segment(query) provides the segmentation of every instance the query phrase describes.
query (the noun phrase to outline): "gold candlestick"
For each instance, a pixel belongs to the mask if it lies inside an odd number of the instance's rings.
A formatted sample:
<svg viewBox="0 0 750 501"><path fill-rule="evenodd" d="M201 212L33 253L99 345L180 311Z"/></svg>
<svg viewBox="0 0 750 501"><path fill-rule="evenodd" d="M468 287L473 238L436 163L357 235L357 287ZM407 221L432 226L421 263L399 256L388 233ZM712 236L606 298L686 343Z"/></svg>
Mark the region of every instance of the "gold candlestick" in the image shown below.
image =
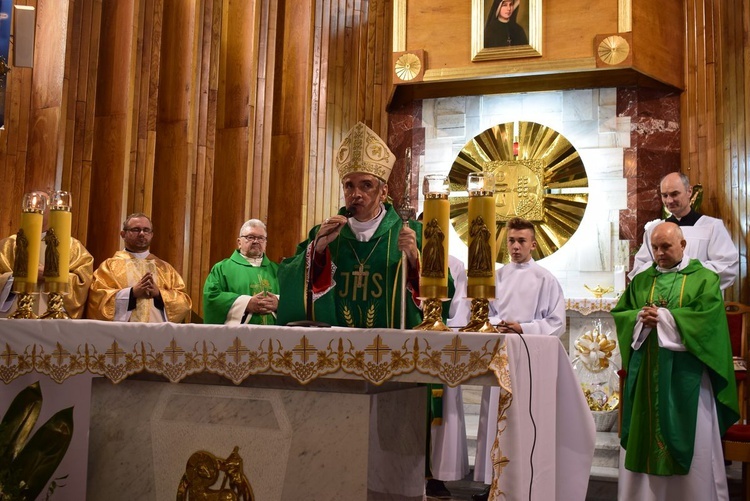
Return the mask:
<svg viewBox="0 0 750 501"><path fill-rule="evenodd" d="M17 310L7 318L21 319L38 318L33 311L34 300L32 294L37 292L37 284L43 215L46 206L47 194L40 192L31 192L23 195L21 226L16 236L13 276L13 291L17 293Z"/></svg>
<svg viewBox="0 0 750 501"><path fill-rule="evenodd" d="M489 299L495 297L495 269L494 265L496 256L495 219L495 202L494 198L495 182L494 172L476 172L469 174L467 178L469 229L469 255L467 275L467 296L472 298L471 313L471 318L466 327L459 330L463 332L498 332L489 321Z"/></svg>
<svg viewBox="0 0 750 501"><path fill-rule="evenodd" d="M65 319L70 318L63 306L63 294L68 292L70 253L71 231L72 216L71 211L71 197L69 192L63 191L57 191L52 194L50 208L49 227L44 240L46 244L44 274L46 291L49 295L48 302L48 311L40 318Z"/></svg>
<svg viewBox="0 0 750 501"><path fill-rule="evenodd" d="M424 321L414 330L427 330L450 331L442 319L442 300L448 296L448 246L449 204L448 197L450 190L447 176L433 174L425 176L423 184L424 202L422 249L422 267L420 279L420 292L424 299Z"/></svg>

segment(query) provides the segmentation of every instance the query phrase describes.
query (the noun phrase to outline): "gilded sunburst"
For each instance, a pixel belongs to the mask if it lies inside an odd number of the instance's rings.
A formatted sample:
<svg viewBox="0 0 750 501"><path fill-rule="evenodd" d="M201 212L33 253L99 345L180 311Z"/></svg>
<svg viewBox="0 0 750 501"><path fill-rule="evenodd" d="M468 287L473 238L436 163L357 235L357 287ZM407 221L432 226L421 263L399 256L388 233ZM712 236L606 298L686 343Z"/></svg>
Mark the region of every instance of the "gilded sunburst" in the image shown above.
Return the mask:
<svg viewBox="0 0 750 501"><path fill-rule="evenodd" d="M584 166L577 151L565 137L549 127L533 122L511 122L494 126L477 135L467 143L454 161L449 176L451 184L451 222L465 244L468 240L468 195L466 191L466 181L468 173L480 171L494 171L496 180L495 199L496 211L495 215L497 250L496 262L506 263L509 258L505 242L507 221L516 216L530 220L535 225L537 248L533 254L534 259L539 260L554 253L567 242L577 229L583 217L588 201L588 181Z"/></svg>

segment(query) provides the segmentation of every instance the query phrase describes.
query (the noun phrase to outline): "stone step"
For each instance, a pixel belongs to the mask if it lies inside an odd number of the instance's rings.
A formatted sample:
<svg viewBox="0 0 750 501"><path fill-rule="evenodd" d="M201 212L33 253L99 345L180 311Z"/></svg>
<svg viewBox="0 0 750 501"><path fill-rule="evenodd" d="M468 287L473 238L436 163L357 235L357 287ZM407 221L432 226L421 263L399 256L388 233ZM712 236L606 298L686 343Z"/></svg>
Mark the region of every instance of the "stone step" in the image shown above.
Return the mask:
<svg viewBox="0 0 750 501"><path fill-rule="evenodd" d="M616 483L618 480L618 467L596 466L592 466L590 476L590 480L613 482Z"/></svg>
<svg viewBox="0 0 750 501"><path fill-rule="evenodd" d="M619 464L619 454L620 450L619 439L616 432L596 432L596 443L593 461L592 465L596 467L612 468L616 471Z"/></svg>

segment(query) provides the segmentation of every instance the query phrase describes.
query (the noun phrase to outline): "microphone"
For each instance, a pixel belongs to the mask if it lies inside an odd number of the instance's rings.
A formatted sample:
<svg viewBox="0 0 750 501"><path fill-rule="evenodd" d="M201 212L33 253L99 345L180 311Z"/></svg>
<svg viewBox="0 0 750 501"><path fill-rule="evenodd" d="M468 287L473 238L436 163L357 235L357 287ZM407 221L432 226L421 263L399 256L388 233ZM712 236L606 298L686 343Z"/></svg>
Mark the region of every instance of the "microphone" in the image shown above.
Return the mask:
<svg viewBox="0 0 750 501"><path fill-rule="evenodd" d="M340 225L336 227L325 233L316 235L316 239L320 238L325 237L337 231L341 225ZM352 217L353 217L353 213L351 209L347 208L344 213L343 215L348 219Z"/></svg>
<svg viewBox="0 0 750 501"><path fill-rule="evenodd" d="M307 307L307 318L303 320L289 322L285 325L295 327L313 327L324 328L331 327L331 325L323 322L312 320L313 310L313 293L312 289L313 275L313 268L312 264L309 269L306 303ZM319 238L327 236L338 230L339 226L338 226L323 234L317 234L315 237L315 242ZM343 215L348 219L352 217L353 215L352 211L347 207Z"/></svg>

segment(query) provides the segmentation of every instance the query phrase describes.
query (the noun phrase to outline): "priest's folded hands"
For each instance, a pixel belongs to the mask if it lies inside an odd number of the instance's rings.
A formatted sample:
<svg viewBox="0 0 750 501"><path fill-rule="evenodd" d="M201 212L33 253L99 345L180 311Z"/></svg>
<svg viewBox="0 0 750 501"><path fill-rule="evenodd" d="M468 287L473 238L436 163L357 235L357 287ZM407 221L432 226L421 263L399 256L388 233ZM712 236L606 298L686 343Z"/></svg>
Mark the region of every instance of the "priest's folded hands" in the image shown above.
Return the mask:
<svg viewBox="0 0 750 501"><path fill-rule="evenodd" d="M275 312L278 307L278 298L275 294L266 292L264 291L253 295L248 302L245 310L247 313L260 314L266 314Z"/></svg>
<svg viewBox="0 0 750 501"><path fill-rule="evenodd" d="M133 295L138 299L143 298L157 298L161 296L160 291L155 281L151 272L146 272L143 276L132 288Z"/></svg>

